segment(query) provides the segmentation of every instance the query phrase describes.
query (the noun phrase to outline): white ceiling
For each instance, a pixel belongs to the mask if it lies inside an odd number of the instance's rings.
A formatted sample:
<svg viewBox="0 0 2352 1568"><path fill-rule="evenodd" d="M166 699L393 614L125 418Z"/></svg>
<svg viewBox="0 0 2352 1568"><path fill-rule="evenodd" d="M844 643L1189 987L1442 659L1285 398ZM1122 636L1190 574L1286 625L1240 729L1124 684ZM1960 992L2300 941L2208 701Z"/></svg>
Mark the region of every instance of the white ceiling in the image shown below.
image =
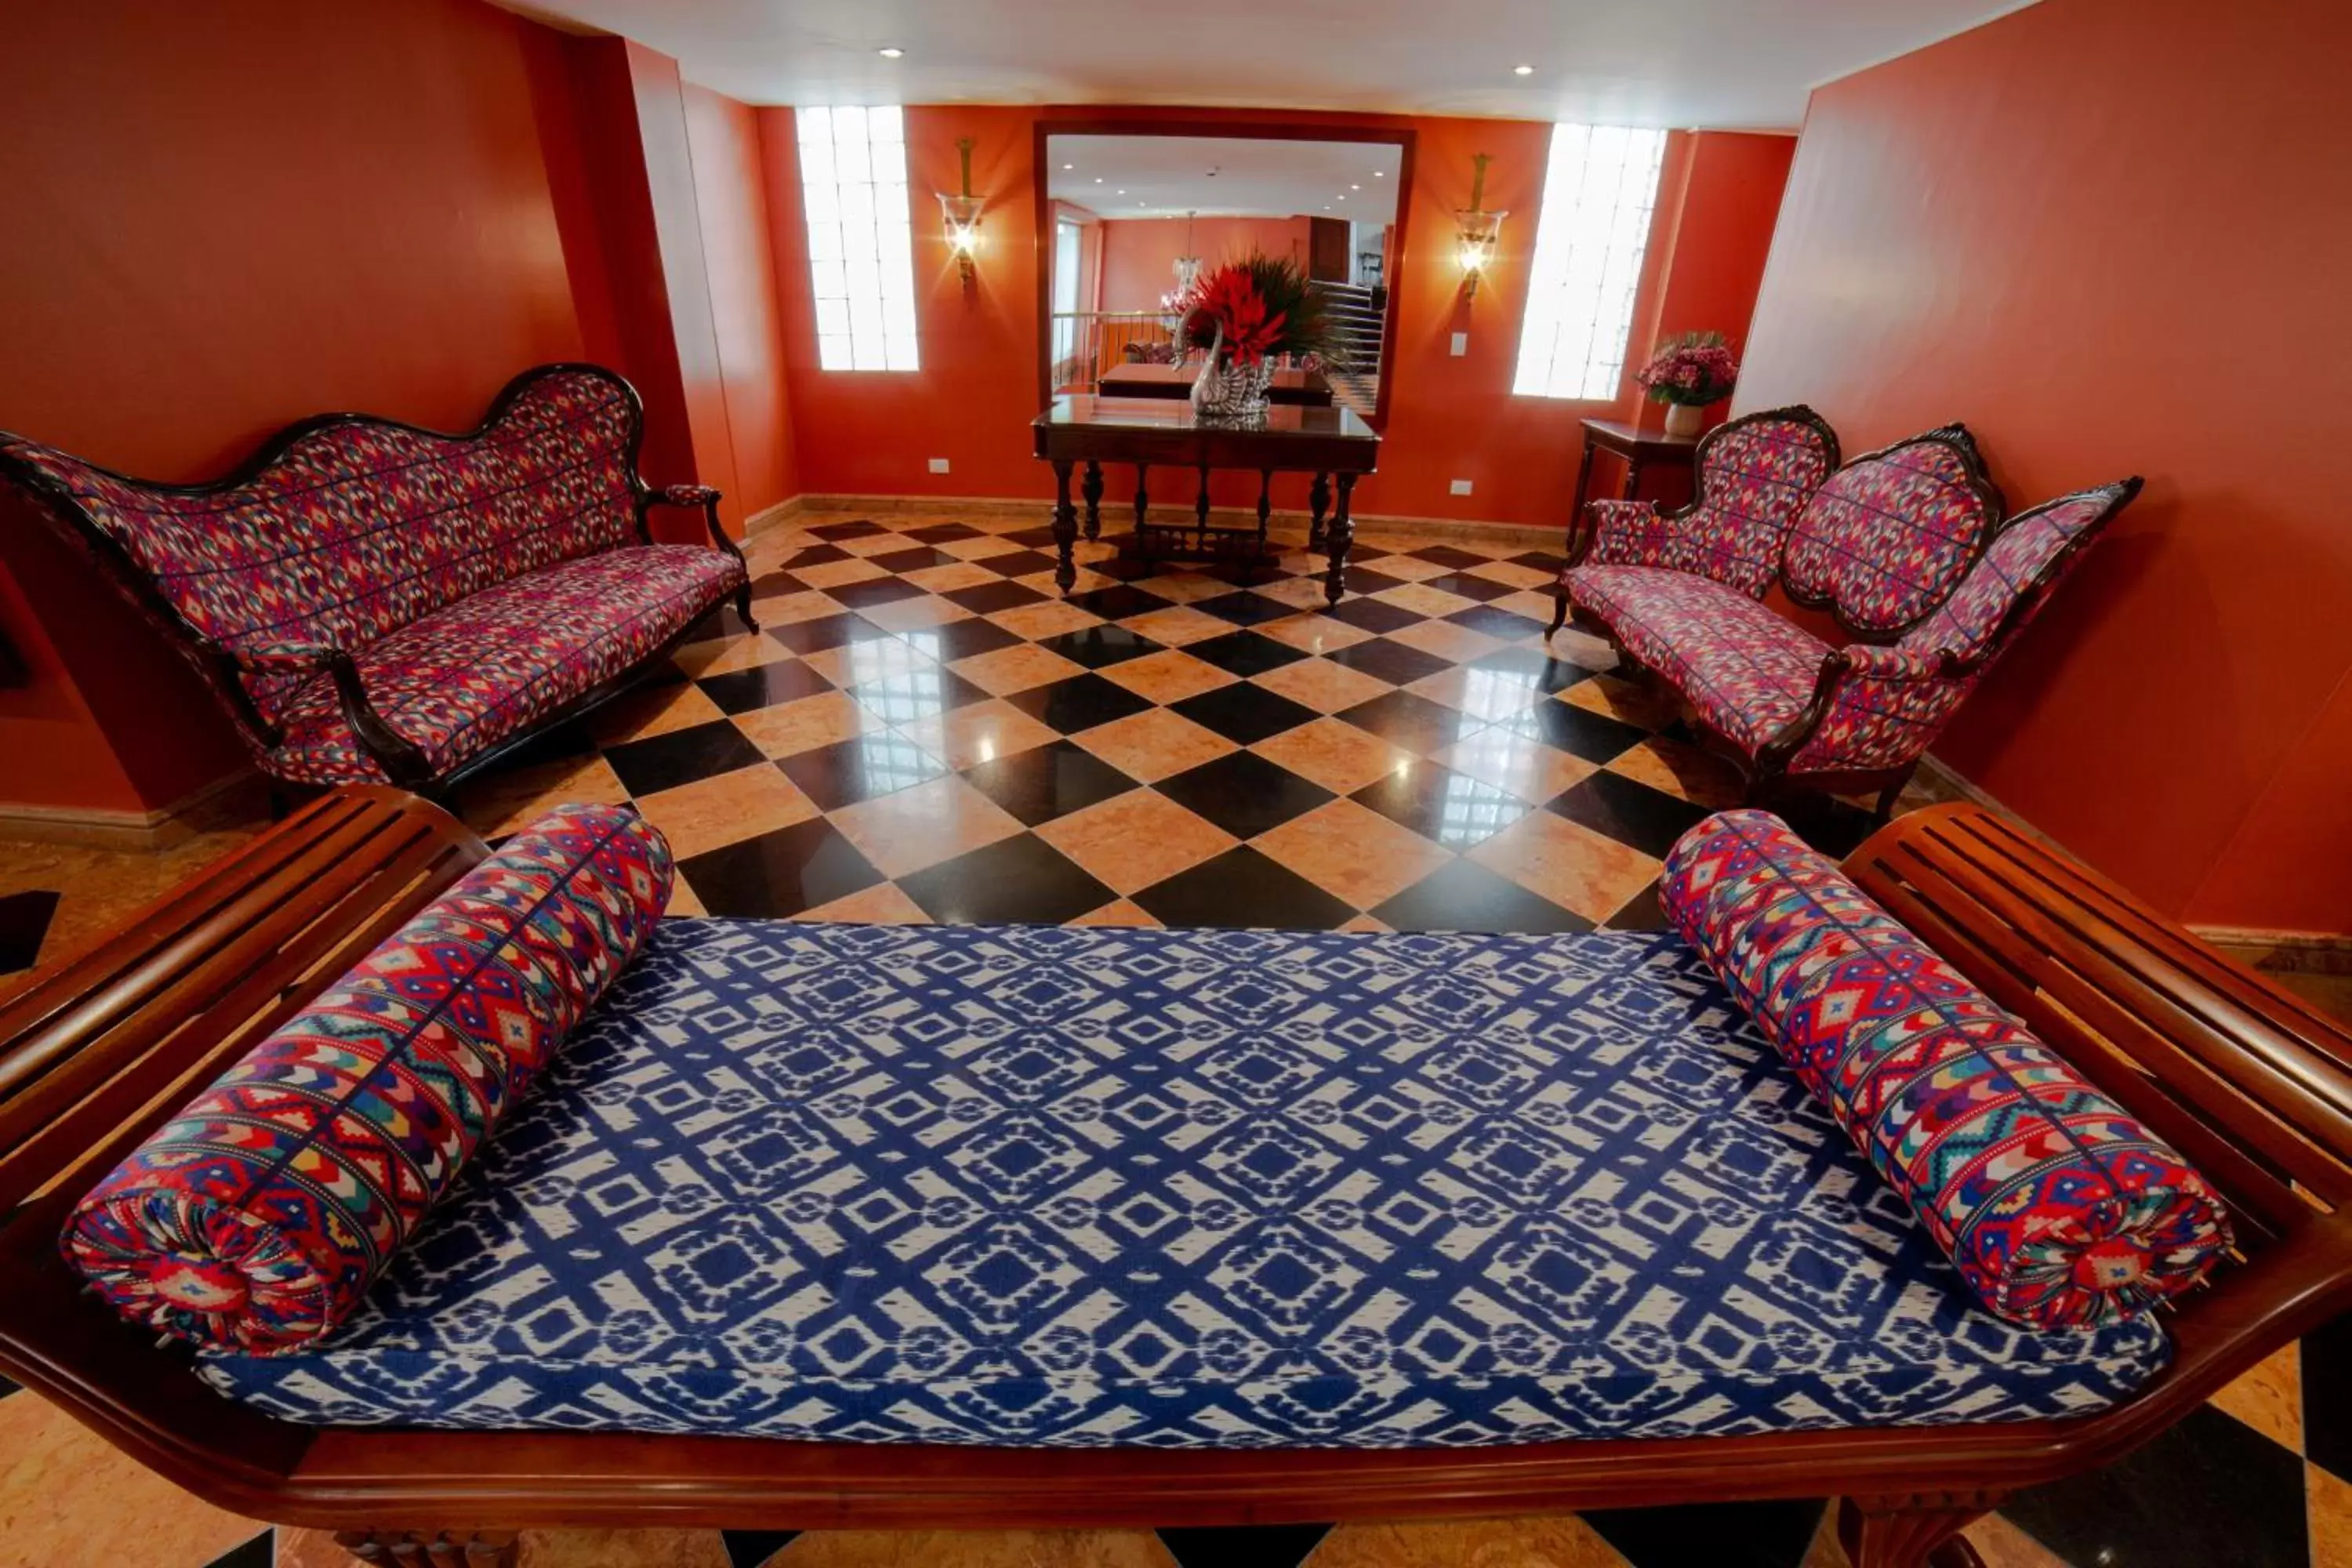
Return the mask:
<svg viewBox="0 0 2352 1568"><path fill-rule="evenodd" d="M1199 137L1055 135L1049 138L1049 190L1054 196L1080 205L1108 219L1204 216L1289 216L1303 214L1380 224L1392 221L1402 153L1397 145Z"/></svg>
<svg viewBox="0 0 2352 1568"><path fill-rule="evenodd" d="M518 9L625 36L678 58L686 78L753 104L1039 102L1227 105L1502 117L1674 128L1794 129L1811 86L1972 26L2031 0L502 0ZM877 55L883 46L905 49L895 62Z"/></svg>

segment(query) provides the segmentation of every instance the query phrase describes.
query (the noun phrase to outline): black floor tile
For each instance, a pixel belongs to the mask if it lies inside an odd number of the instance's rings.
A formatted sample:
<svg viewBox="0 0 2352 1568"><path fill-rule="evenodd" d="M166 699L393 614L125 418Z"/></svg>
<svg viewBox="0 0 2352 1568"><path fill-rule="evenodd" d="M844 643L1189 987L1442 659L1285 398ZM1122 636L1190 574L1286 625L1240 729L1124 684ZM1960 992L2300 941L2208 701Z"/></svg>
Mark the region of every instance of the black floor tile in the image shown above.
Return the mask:
<svg viewBox="0 0 2352 1568"><path fill-rule="evenodd" d="M1084 627L1043 639L1040 646L1089 669L1098 669L1160 650L1163 645L1128 627L1107 624Z"/></svg>
<svg viewBox="0 0 2352 1568"><path fill-rule="evenodd" d="M1341 622L1375 634L1386 634L1420 622L1427 617L1379 599L1349 597L1337 605L1327 608L1320 613Z"/></svg>
<svg viewBox="0 0 2352 1568"><path fill-rule="evenodd" d="M737 918L786 918L873 886L885 879L839 831L821 816L688 858L677 866L691 889L712 916Z"/></svg>
<svg viewBox="0 0 2352 1568"><path fill-rule="evenodd" d="M990 621L977 617L900 633L901 639L921 653L943 664L985 653L1021 642L1022 638Z"/></svg>
<svg viewBox="0 0 2352 1568"><path fill-rule="evenodd" d="M924 542L935 544L979 537L981 531L961 523L947 522L908 531L905 537Z"/></svg>
<svg viewBox="0 0 2352 1568"><path fill-rule="evenodd" d="M1134 895L1133 901L1168 926L1331 930L1353 918L1357 911L1337 898L1247 845L1242 845Z"/></svg>
<svg viewBox="0 0 2352 1568"><path fill-rule="evenodd" d="M988 700L989 693L960 675L936 663L862 680L849 689L859 702L887 722L895 725L914 722Z"/></svg>
<svg viewBox="0 0 2352 1568"><path fill-rule="evenodd" d="M1424 585L1483 604L1508 595L1517 590L1492 579L1457 571L1426 580Z"/></svg>
<svg viewBox="0 0 2352 1568"><path fill-rule="evenodd" d="M1011 923L1061 924L1116 899L1115 892L1034 834L1022 834L899 879L898 885L935 920L948 923Z"/></svg>
<svg viewBox="0 0 2352 1568"><path fill-rule="evenodd" d="M1171 710L1244 747L1318 718L1316 710L1279 694L1244 681L1200 693L1170 705Z"/></svg>
<svg viewBox="0 0 2352 1568"><path fill-rule="evenodd" d="M1005 701L1067 735L1139 712L1154 705L1145 699L1090 671L1084 674L1012 695Z"/></svg>
<svg viewBox="0 0 2352 1568"><path fill-rule="evenodd" d="M1396 690L1342 710L1335 716L1418 755L1440 749L1486 723L1415 693Z"/></svg>
<svg viewBox="0 0 2352 1568"><path fill-rule="evenodd" d="M39 889L0 897L0 973L33 968L61 896L57 891Z"/></svg>
<svg viewBox="0 0 2352 1568"><path fill-rule="evenodd" d="M1603 923L1608 930L1652 931L1670 929L1673 923L1663 910L1659 900L1659 884L1654 881L1616 910Z"/></svg>
<svg viewBox="0 0 2352 1568"><path fill-rule="evenodd" d="M887 731L878 731L826 746L800 752L775 764L823 810L828 811L900 790L941 775L950 770L912 741Z"/></svg>
<svg viewBox="0 0 2352 1568"><path fill-rule="evenodd" d="M1408 645L1376 637L1325 655L1331 661L1401 687L1448 668L1448 661Z"/></svg>
<svg viewBox="0 0 2352 1568"><path fill-rule="evenodd" d="M1591 921L1537 895L1472 860L1456 858L1369 912L1395 930L1530 933L1579 932L1592 930Z"/></svg>
<svg viewBox="0 0 2352 1568"><path fill-rule="evenodd" d="M923 595L925 591L898 577L883 576L833 585L822 590L837 603L853 608L866 608Z"/></svg>
<svg viewBox="0 0 2352 1568"><path fill-rule="evenodd" d="M1507 558L1510 563L1547 573L1557 573L1566 566L1565 557L1554 552L1537 551L1524 552Z"/></svg>
<svg viewBox="0 0 2352 1568"><path fill-rule="evenodd" d="M1355 792L1350 798L1445 847L1458 851L1469 850L1535 809L1507 791L1432 763L1421 763L1408 770L1392 772Z"/></svg>
<svg viewBox="0 0 2352 1568"><path fill-rule="evenodd" d="M1546 623L1483 604L1451 614L1444 618L1452 623L1500 638L1516 639L1544 631Z"/></svg>
<svg viewBox="0 0 2352 1568"><path fill-rule="evenodd" d="M772 570L751 580L751 591L754 598L779 597L806 590L806 584L792 574L782 570Z"/></svg>
<svg viewBox="0 0 2352 1568"><path fill-rule="evenodd" d="M738 714L833 690L832 683L796 658L700 679L698 686L724 713Z"/></svg>
<svg viewBox="0 0 2352 1568"><path fill-rule="evenodd" d="M2340 1477L2352 1481L2352 1313L2345 1314L2306 1335L2301 1342L2300 1359L2305 1454L2311 1460Z"/></svg>
<svg viewBox="0 0 2352 1568"><path fill-rule="evenodd" d="M858 520L815 527L808 531L814 537L829 541L867 537L887 531L884 526L870 520Z"/></svg>
<svg viewBox="0 0 2352 1568"><path fill-rule="evenodd" d="M868 557L872 563L894 574L905 574L934 567L962 563L962 557L925 545L919 545Z"/></svg>
<svg viewBox="0 0 2352 1568"><path fill-rule="evenodd" d="M1034 826L1135 788L1134 780L1071 741L1058 740L967 769L962 775L984 795L1027 826Z"/></svg>
<svg viewBox="0 0 2352 1568"><path fill-rule="evenodd" d="M1304 651L1251 630L1244 629L1185 645L1185 652L1234 676L1244 678L1256 675L1310 657Z"/></svg>
<svg viewBox="0 0 2352 1568"><path fill-rule="evenodd" d="M1161 1528L1156 1533L1180 1568L1299 1568L1332 1527L1321 1524L1268 1526Z"/></svg>
<svg viewBox="0 0 2352 1568"><path fill-rule="evenodd" d="M20 1386L4 1376L0 1376L0 1399L20 1392Z"/></svg>
<svg viewBox="0 0 2352 1568"><path fill-rule="evenodd" d="M1369 595L1403 585L1407 579L1393 576L1365 566L1349 565L1343 570L1343 583L1347 591L1353 594Z"/></svg>
<svg viewBox="0 0 2352 1568"><path fill-rule="evenodd" d="M631 795L644 795L765 761L758 747L731 724L721 720L605 748L603 754Z"/></svg>
<svg viewBox="0 0 2352 1568"><path fill-rule="evenodd" d="M1298 613L1296 607L1249 590L1242 590L1193 602L1191 607L1238 626L1248 626L1283 618Z"/></svg>
<svg viewBox="0 0 2352 1568"><path fill-rule="evenodd" d="M1580 1516L1634 1568L1681 1568L1702 1563L1710 1568L1801 1568L1825 1507L1822 1500L1791 1500L1771 1502L1666 1506L1658 1508L1585 1510Z"/></svg>
<svg viewBox="0 0 2352 1568"><path fill-rule="evenodd" d="M1588 762L1605 763L1649 738L1647 731L1568 702L1549 699L1532 704L1528 708L1497 721L1516 731Z"/></svg>
<svg viewBox="0 0 2352 1568"><path fill-rule="evenodd" d="M986 615L1041 601L1047 595L1009 578L1000 582L981 584L947 592L940 596L977 615ZM982 561L977 564L989 565L993 562Z"/></svg>
<svg viewBox="0 0 2352 1568"><path fill-rule="evenodd" d="M271 1568L276 1557L274 1530L264 1529L258 1534L211 1560L205 1568Z"/></svg>
<svg viewBox="0 0 2352 1568"><path fill-rule="evenodd" d="M1161 781L1157 787L1163 794L1237 838L1251 838L1334 798L1333 793L1249 751L1234 752Z"/></svg>
<svg viewBox="0 0 2352 1568"><path fill-rule="evenodd" d="M502 763L505 767L519 768L553 762L591 757L598 751L594 737L583 721L574 719L532 733L503 754ZM674 667L655 673L639 684L646 686L670 686L683 683Z"/></svg>
<svg viewBox="0 0 2352 1568"><path fill-rule="evenodd" d="M980 558L974 563L1006 578L1019 577L1054 569L1056 564L1056 558L1034 549L1026 549ZM1023 536L1013 535L1016 540Z"/></svg>
<svg viewBox="0 0 2352 1568"><path fill-rule="evenodd" d="M1596 672L1568 658L1542 649L1515 647L1498 650L1470 661L1470 668L1507 673L1524 679L1533 688L1551 696L1592 678Z"/></svg>
<svg viewBox="0 0 2352 1568"><path fill-rule="evenodd" d="M801 656L828 650L854 642L880 640L892 635L853 614L843 612L765 628L767 636L777 644Z"/></svg>
<svg viewBox="0 0 2352 1568"><path fill-rule="evenodd" d="M1842 858L1858 847L1879 825L1874 814L1825 794L1790 789L1769 805L1813 848L1833 858Z"/></svg>
<svg viewBox="0 0 2352 1568"><path fill-rule="evenodd" d="M1546 809L1662 859L1682 834L1707 815L1706 809L1603 768L1547 803Z"/></svg>
<svg viewBox="0 0 2352 1568"><path fill-rule="evenodd" d="M797 1537L798 1531L721 1531L722 1544L730 1568L763 1568L773 1556Z"/></svg>
<svg viewBox="0 0 2352 1568"><path fill-rule="evenodd" d="M1170 601L1124 583L1113 586L1097 589L1072 596L1069 602L1107 620L1117 620L1169 607Z"/></svg>
<svg viewBox="0 0 2352 1568"><path fill-rule="evenodd" d="M1052 547L1055 543L1053 526L1049 523L1009 533L1003 536L1009 541L1041 550Z"/></svg>
<svg viewBox="0 0 2352 1568"><path fill-rule="evenodd" d="M1408 552L1412 556L1427 562L1457 569L1486 563L1491 557L1444 545L1435 545L1420 548Z"/></svg>
<svg viewBox="0 0 2352 1568"><path fill-rule="evenodd" d="M782 563L786 570L808 567L851 559L850 553L835 544L825 543L803 547Z"/></svg>
<svg viewBox="0 0 2352 1568"><path fill-rule="evenodd" d="M2019 1494L2001 1508L2005 1516L2069 1563L2119 1568L2309 1568L2302 1464L2294 1453L2235 1419L2207 1405L2154 1440L2103 1469Z"/></svg>

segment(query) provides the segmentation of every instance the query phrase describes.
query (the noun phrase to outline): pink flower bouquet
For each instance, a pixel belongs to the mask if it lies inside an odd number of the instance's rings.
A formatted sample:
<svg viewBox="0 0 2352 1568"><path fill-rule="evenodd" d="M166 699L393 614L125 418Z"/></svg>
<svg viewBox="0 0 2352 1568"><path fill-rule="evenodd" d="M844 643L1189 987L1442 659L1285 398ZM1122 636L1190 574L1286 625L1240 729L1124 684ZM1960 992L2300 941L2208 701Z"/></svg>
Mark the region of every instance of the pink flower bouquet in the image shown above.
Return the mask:
<svg viewBox="0 0 2352 1568"><path fill-rule="evenodd" d="M1728 396L1734 389L1738 368L1724 334L1714 331L1693 331L1661 342L1635 378L1652 402L1703 407Z"/></svg>

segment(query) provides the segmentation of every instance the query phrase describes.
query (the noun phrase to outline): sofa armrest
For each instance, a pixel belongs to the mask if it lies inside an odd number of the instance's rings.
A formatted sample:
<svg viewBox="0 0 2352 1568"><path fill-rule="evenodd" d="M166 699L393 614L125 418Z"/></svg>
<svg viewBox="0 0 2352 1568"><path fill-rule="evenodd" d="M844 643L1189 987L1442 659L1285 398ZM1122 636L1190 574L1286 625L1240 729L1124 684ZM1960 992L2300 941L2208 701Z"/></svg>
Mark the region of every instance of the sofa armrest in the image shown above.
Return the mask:
<svg viewBox="0 0 2352 1568"><path fill-rule="evenodd" d="M339 651L324 645L290 641L275 641L257 646L223 650L241 672L257 675L292 675L327 671Z"/></svg>
<svg viewBox="0 0 2352 1568"><path fill-rule="evenodd" d="M1661 515L1653 502L1602 499L1588 503L1584 523L1579 538L1571 542L1568 556L1570 565L1596 564L1663 567L1676 564L1675 546L1678 531L1676 521Z"/></svg>
<svg viewBox="0 0 2352 1568"><path fill-rule="evenodd" d="M678 484L646 489L640 496L636 515L640 536L647 543L653 542L646 514L656 505L701 510L714 547L742 560L740 549L726 532L719 518L717 506L722 493L718 488L698 484Z"/></svg>
<svg viewBox="0 0 2352 1568"><path fill-rule="evenodd" d="M372 703L354 659L348 651L329 646L292 641L277 641L224 652L239 672L256 675L327 675L334 683L339 705L358 742L382 765L392 784L412 790L424 788L433 778L433 766L419 748L383 721ZM268 743L275 745L283 736L273 724Z"/></svg>
<svg viewBox="0 0 2352 1568"><path fill-rule="evenodd" d="M1826 656L1808 709L1763 748L1763 758L1783 761L1786 773L1875 773L1906 768L1916 763L1975 682L1976 668L1941 651L1920 651L1895 646L1855 644Z"/></svg>

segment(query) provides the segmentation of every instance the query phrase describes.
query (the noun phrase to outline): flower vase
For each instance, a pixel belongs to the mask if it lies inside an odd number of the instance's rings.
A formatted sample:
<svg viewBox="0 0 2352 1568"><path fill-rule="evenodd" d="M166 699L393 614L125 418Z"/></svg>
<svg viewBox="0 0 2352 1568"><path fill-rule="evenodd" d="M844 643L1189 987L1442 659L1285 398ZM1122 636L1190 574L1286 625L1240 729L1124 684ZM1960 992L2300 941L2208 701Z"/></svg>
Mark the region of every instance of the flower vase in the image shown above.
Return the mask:
<svg viewBox="0 0 2352 1568"><path fill-rule="evenodd" d="M1666 436L1677 437L1690 437L1697 436L1703 427L1705 416L1704 405L1695 404L1669 403L1666 406L1664 426Z"/></svg>
<svg viewBox="0 0 2352 1568"><path fill-rule="evenodd" d="M1191 401L1198 417L1225 425L1263 421L1268 408L1273 366L1264 358L1252 365L1211 357L1192 387Z"/></svg>

